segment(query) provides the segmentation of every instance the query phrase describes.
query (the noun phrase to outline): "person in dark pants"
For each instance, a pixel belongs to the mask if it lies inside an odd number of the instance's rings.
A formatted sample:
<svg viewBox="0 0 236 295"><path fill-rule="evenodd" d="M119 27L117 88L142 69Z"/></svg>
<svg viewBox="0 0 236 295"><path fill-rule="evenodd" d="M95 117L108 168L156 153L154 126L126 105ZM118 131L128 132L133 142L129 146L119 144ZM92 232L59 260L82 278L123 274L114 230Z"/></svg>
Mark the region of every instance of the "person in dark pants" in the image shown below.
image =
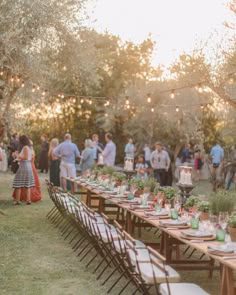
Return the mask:
<svg viewBox="0 0 236 295"><path fill-rule="evenodd" d="M168 153L170 159L170 163L169 168L167 172L166 179L166 185L168 186L172 186L173 179L172 166L171 164L174 160L174 155L170 147L168 146L164 146L164 150Z"/></svg>
<svg viewBox="0 0 236 295"><path fill-rule="evenodd" d="M44 135L42 135L41 138L42 142L41 147L41 151L39 163L39 168L42 174L45 170L46 173L48 173L48 158L49 144L47 140L47 137Z"/></svg>
<svg viewBox="0 0 236 295"><path fill-rule="evenodd" d="M161 186L166 186L167 184L167 171L169 170L170 164L170 159L168 154L163 148L161 143L157 142L155 146L156 146L156 150L151 153L150 161L153 169L154 174L154 178L159 182Z"/></svg>
<svg viewBox="0 0 236 295"><path fill-rule="evenodd" d="M49 178L50 182L54 184L54 185L59 187L60 185L60 159L54 156L53 153L54 149L58 146L59 142L57 138L53 138L50 143L49 151L48 156L49 156L50 170Z"/></svg>

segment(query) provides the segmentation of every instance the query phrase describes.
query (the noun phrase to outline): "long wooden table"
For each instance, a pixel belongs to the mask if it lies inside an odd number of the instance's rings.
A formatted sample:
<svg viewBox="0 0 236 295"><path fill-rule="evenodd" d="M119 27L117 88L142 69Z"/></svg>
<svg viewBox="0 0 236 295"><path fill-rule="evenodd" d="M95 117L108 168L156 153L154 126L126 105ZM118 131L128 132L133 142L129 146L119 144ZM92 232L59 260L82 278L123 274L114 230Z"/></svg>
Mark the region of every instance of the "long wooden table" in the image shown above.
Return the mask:
<svg viewBox="0 0 236 295"><path fill-rule="evenodd" d="M209 257L212 265L208 268L204 268L200 265L190 265L189 269L200 269L198 270L207 269L214 269L214 261L220 262L221 270L220 295L235 295L234 281L233 276L233 271L236 270L236 257L228 260L223 257L217 256L212 254L208 252L208 246L213 245L222 245L222 242L213 241L195 242L191 240L187 240L181 237L181 231L185 231L178 229L161 227L158 219L153 219L148 217L144 215L144 210L133 210L128 203L123 203L119 201L115 197L104 192L94 187L87 182L84 182L80 180L67 178L68 181L74 182L82 188L87 190L87 204L91 204L91 200L95 197L99 202L98 206L98 210L100 213L104 212L105 204L106 200L110 200L108 202L126 211L126 228L127 232L132 233L132 216L135 216L154 227L161 229L163 237L164 243L164 254L166 258L168 264L172 264L171 254L169 250L171 245L169 243L170 237L175 239L182 243L191 247L203 253ZM178 266L181 261L175 261L175 268L179 268Z"/></svg>

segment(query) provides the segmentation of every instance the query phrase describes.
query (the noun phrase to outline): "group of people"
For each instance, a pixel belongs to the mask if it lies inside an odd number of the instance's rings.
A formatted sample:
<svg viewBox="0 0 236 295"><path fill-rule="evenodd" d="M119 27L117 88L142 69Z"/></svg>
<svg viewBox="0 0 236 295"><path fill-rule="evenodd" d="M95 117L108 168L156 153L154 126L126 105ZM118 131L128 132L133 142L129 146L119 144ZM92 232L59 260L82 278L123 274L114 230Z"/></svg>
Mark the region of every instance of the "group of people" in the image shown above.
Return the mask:
<svg viewBox="0 0 236 295"><path fill-rule="evenodd" d="M105 135L105 147L99 140L99 136L95 133L90 140L88 137L84 142L84 148L81 154L75 142L73 144L71 135L68 132L64 137L64 141L59 144L59 139L53 138L49 144L45 135L41 137L42 143L39 164L39 168L41 172L49 172L49 178L52 183L57 186L62 186L65 191L67 188L67 182L65 177L76 177L76 159L79 158L81 174L85 174L90 171L95 164L98 163L99 158L102 157L104 166L115 166L116 150L116 146L113 140L111 132ZM16 173L13 183L14 190L13 195L16 205L20 204L20 200L24 200L28 205L32 202L36 202L42 199L41 190L37 172L34 164L35 154L33 147L33 142L25 135L19 136L14 133L10 145L10 159L12 171ZM135 146L131 137L124 149L125 157L134 161L134 168L138 178L147 178L151 171L154 177L161 186L171 186L173 181L172 172L172 164L174 156L169 147L165 146L158 141L155 145L155 149L152 151L149 145L145 144L141 154L137 154ZM200 180L200 171L204 163L204 159L201 151L197 144L192 150L189 144L186 144L179 154L179 161L183 164L187 162L194 162L194 166L197 173L197 180ZM224 151L218 142L211 150L210 155L212 162L212 181L216 180L220 168L224 158ZM228 190L235 174L235 165L234 165L227 183ZM236 149L233 149L234 159L236 163ZM2 160L2 153L0 149L0 163ZM72 187L72 193L75 188Z"/></svg>

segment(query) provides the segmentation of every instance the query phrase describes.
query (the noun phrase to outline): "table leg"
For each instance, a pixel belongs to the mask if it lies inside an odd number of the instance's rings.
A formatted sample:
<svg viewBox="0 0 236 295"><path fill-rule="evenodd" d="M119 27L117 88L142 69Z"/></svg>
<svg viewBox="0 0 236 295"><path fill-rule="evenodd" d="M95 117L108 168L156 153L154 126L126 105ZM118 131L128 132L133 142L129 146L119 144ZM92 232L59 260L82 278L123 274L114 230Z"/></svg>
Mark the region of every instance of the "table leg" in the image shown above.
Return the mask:
<svg viewBox="0 0 236 295"><path fill-rule="evenodd" d="M133 233L132 232L132 216L130 212L128 211L127 210L126 219L126 229L129 234Z"/></svg>
<svg viewBox="0 0 236 295"><path fill-rule="evenodd" d="M100 197L99 200L99 208L98 209L99 213L103 213L104 212L104 208L105 202L104 198Z"/></svg>
<svg viewBox="0 0 236 295"><path fill-rule="evenodd" d="M87 192L86 205L89 207L91 207L91 193L88 189Z"/></svg>
<svg viewBox="0 0 236 295"><path fill-rule="evenodd" d="M222 266L221 281L221 295L235 295L234 283L233 276L233 270L228 267L229 266L224 265Z"/></svg>

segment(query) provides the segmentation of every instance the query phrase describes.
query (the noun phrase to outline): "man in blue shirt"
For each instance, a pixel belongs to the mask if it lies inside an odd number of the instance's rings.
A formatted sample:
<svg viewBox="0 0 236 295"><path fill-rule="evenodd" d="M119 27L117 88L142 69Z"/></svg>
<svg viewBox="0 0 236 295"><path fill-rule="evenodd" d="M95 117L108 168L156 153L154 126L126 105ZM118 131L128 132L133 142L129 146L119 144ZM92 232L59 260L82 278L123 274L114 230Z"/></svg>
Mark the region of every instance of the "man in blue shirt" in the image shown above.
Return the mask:
<svg viewBox="0 0 236 295"><path fill-rule="evenodd" d="M66 177L76 178L76 175L75 158L80 157L80 153L78 149L77 145L71 142L71 136L70 134L66 134L64 138L65 140L54 149L53 153L55 157L61 158L60 171L61 182L64 190L66 191L67 187L67 182L65 178ZM75 189L74 183L72 186L72 193L74 193Z"/></svg>
<svg viewBox="0 0 236 295"><path fill-rule="evenodd" d="M112 135L111 133L107 133L105 136L106 144L105 148L102 153L103 158L104 160L104 164L107 166L114 166L115 162L116 152L116 146L112 140Z"/></svg>
<svg viewBox="0 0 236 295"><path fill-rule="evenodd" d="M212 147L210 154L210 158L211 156L213 166L212 171L212 177L213 191L215 191L219 183L220 185L220 180L221 164L223 160L224 156L224 151L219 142L216 142L216 145Z"/></svg>

